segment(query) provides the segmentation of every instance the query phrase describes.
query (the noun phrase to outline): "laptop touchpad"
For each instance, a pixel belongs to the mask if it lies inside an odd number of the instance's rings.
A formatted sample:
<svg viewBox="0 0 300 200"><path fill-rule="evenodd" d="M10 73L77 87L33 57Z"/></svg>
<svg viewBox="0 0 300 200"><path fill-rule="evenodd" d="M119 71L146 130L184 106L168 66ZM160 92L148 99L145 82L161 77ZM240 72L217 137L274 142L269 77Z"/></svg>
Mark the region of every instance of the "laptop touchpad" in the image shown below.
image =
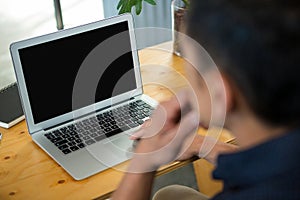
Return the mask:
<svg viewBox="0 0 300 200"><path fill-rule="evenodd" d="M110 167L117 164L127 160L131 158L132 157L133 147L132 148L133 141L132 141L125 135L122 136L117 138L113 140L108 141L99 145L92 145L87 148L87 149L92 155L94 157L100 162L105 165L109 167Z"/></svg>

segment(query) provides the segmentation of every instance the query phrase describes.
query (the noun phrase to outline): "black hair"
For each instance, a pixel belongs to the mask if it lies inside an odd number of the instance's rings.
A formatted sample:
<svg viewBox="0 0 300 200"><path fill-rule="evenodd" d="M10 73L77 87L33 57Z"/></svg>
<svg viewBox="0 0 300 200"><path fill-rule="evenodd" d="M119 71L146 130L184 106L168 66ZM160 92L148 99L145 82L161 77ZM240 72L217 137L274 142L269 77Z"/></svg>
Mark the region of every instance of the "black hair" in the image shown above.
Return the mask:
<svg viewBox="0 0 300 200"><path fill-rule="evenodd" d="M201 44L206 50L220 69L230 77L246 100L249 106L257 116L272 125L287 126L300 126L300 1L290 0L205 0L191 0L191 5L187 22L187 34Z"/></svg>

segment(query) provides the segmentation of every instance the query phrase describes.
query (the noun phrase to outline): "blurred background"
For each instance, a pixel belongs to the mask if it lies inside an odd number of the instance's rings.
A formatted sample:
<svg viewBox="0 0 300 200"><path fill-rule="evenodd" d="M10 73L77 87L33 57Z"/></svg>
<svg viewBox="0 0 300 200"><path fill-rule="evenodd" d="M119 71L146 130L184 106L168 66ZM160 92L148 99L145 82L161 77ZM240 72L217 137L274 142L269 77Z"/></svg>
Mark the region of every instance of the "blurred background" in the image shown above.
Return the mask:
<svg viewBox="0 0 300 200"><path fill-rule="evenodd" d="M11 43L16 41L53 32L58 31L58 27L55 15L57 9L54 5L56 0L0 0L0 89L16 81L9 51L9 47ZM117 5L119 0L60 0L63 25L64 29L92 22L116 15L118 14ZM136 28L151 27L157 27L171 29L171 0L157 0L157 6L152 6L143 2L143 8L142 13L138 16L133 13ZM146 36L141 30L137 36L137 43L138 49L140 49L157 44L162 42L171 40L172 36L171 32L161 33L153 30L150 34L148 31Z"/></svg>

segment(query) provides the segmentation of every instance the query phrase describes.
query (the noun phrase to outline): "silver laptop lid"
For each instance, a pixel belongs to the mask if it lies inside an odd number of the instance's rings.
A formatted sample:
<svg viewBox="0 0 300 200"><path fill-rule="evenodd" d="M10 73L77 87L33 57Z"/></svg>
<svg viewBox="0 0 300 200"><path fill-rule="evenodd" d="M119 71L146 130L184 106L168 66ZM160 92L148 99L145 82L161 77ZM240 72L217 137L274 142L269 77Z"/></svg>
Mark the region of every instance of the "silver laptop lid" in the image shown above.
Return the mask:
<svg viewBox="0 0 300 200"><path fill-rule="evenodd" d="M56 125L109 106L116 103L130 99L132 97L142 94L142 86L132 18L131 14L126 14L104 20L30 39L14 43L10 47L12 57L28 127L30 134Z"/></svg>

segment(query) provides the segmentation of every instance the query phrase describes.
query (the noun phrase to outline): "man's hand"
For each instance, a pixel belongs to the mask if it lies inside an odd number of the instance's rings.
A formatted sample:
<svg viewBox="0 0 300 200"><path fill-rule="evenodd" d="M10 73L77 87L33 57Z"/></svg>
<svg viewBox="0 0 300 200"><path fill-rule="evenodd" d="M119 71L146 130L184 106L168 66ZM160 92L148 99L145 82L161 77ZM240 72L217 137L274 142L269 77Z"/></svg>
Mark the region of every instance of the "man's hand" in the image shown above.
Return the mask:
<svg viewBox="0 0 300 200"><path fill-rule="evenodd" d="M224 154L231 153L238 151L238 147L235 145L230 144L219 141L215 141L217 140L208 136L202 136L198 134L194 136L187 139L181 153L180 152L180 157L176 160L182 161L190 158L196 156L201 157L205 159L211 163L215 165L217 158L220 154ZM208 151L202 148L205 142L205 138L209 140L206 141L208 145L209 142L212 150Z"/></svg>
<svg viewBox="0 0 300 200"><path fill-rule="evenodd" d="M179 161L183 161L191 158L195 156L199 156L199 151L203 142L204 138L203 136L196 134L195 135L191 135L188 139L187 138L182 148L182 150L177 159Z"/></svg>
<svg viewBox="0 0 300 200"><path fill-rule="evenodd" d="M186 139L191 135L194 135L199 125L199 120L198 113L190 109L189 95L185 92L182 92L167 102L160 104L156 110L154 111L150 121L149 121L137 132L131 137L135 139L139 138L139 140L134 157L133 158L129 170L132 172L148 172L157 170L160 166L168 163L176 159L181 151Z"/></svg>

